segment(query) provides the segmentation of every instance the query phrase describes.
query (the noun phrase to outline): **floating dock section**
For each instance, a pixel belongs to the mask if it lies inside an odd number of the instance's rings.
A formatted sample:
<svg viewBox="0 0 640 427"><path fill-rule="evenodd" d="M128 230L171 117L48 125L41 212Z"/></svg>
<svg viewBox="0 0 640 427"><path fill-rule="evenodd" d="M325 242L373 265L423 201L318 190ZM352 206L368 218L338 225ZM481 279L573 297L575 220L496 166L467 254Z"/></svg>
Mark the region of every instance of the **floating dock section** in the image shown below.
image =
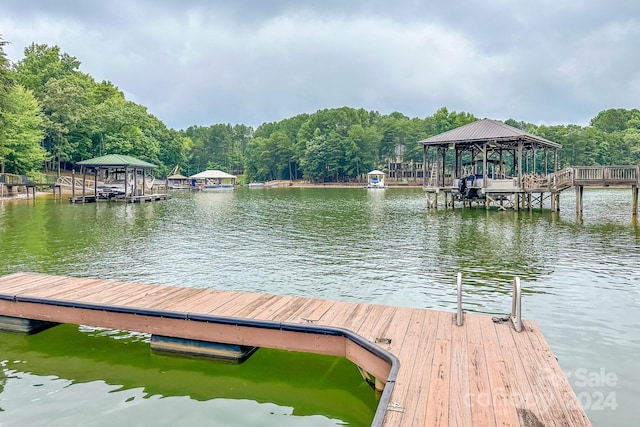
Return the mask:
<svg viewBox="0 0 640 427"><path fill-rule="evenodd" d="M456 313L382 305L241 292L212 290L23 273L0 277L0 316L58 323L68 323L150 333L157 336L252 347L264 347L341 356L351 360L382 393L372 426L591 426L589 421L536 323L528 320L521 321L521 332L517 332L509 322L494 322L490 316L466 314L462 323Z"/></svg>

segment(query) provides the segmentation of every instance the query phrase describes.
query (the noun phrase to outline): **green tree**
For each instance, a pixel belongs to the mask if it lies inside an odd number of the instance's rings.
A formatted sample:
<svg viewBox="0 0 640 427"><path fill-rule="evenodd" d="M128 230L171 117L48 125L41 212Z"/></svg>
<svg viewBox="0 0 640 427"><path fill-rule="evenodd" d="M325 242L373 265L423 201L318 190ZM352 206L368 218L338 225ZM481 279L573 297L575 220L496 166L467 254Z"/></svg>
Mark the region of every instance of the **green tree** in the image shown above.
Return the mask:
<svg viewBox="0 0 640 427"><path fill-rule="evenodd" d="M347 172L350 177L357 177L377 167L379 159L378 154L378 147L381 137L376 128L372 127L364 128L360 123L352 126L349 130L345 143L347 163Z"/></svg>
<svg viewBox="0 0 640 427"><path fill-rule="evenodd" d="M93 106L91 100L91 89L93 82L90 77L78 73L68 75L62 78L52 78L45 84L42 102L44 116L43 123L45 135L44 146L52 154L56 170L60 173L61 162L67 162L71 160L78 160L90 154L92 146L91 136L93 131L91 122Z"/></svg>
<svg viewBox="0 0 640 427"><path fill-rule="evenodd" d="M314 136L307 144L304 157L301 160L301 166L304 172L304 177L309 180L323 182L327 175L326 159L327 159L329 152L328 145L325 137L318 129Z"/></svg>
<svg viewBox="0 0 640 427"><path fill-rule="evenodd" d="M32 92L19 85L15 85L7 93L7 107L2 113L3 122L0 126L0 173L7 171L14 173L23 174L39 169L46 158L47 152L39 145L42 138L41 123L41 114L39 105Z"/></svg>
<svg viewBox="0 0 640 427"><path fill-rule="evenodd" d="M232 126L229 124L218 124L207 127L193 126L189 128L183 133L193 141L192 150L190 158L190 162L196 170L200 171L204 169L219 169L227 171L231 170L231 164L234 163L232 153L233 143L234 139Z"/></svg>
<svg viewBox="0 0 640 427"><path fill-rule="evenodd" d="M100 154L111 154L116 153L134 156L154 164L159 164L160 143L156 137L157 134L161 134L165 128L164 124L152 115L148 114L145 107L117 97L111 97L96 107L94 116L96 131L93 136L94 146L98 145Z"/></svg>
<svg viewBox="0 0 640 427"><path fill-rule="evenodd" d="M623 140L625 144L629 150L629 160L625 164L640 164L640 129L636 128L629 128L625 130L623 136Z"/></svg>
<svg viewBox="0 0 640 427"><path fill-rule="evenodd" d="M609 133L617 131L624 131L627 127L627 123L631 118L631 111L623 109L610 109L608 110L604 110L598 113L591 121L591 126L600 131L605 133Z"/></svg>
<svg viewBox="0 0 640 427"><path fill-rule="evenodd" d="M80 62L74 57L62 52L58 46L49 46L45 44L37 44L33 43L24 49L24 58L14 65L14 69L17 74L17 82L25 87L33 91L37 99L43 99L45 90L45 85L52 79L61 79L65 77L78 72Z"/></svg>
<svg viewBox="0 0 640 427"><path fill-rule="evenodd" d="M14 83L14 77L9 68L9 61L4 51L4 46L8 45L9 43L3 40L0 34L0 127L2 124L2 113L7 107L7 95Z"/></svg>

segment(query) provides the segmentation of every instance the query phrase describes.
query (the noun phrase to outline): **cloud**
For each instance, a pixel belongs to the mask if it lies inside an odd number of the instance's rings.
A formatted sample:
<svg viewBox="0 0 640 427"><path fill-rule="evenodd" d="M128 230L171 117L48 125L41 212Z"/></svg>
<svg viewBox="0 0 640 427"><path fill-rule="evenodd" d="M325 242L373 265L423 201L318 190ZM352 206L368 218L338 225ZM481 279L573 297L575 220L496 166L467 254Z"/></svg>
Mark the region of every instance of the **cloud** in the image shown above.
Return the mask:
<svg viewBox="0 0 640 427"><path fill-rule="evenodd" d="M412 0L352 2L334 1L273 1L243 0L234 2L187 0L177 3L169 0L128 2L22 1L6 0L0 20L0 34L13 44L5 49L11 61L20 60L24 47L33 42L56 45L82 62L81 69L99 80L113 81L130 99L145 106L168 125L176 128L217 123L241 123L253 126L303 113L344 105L387 113L399 111L411 117L425 117L445 105L451 110L470 112L480 117L511 118L539 123L586 123L600 110L617 107L636 109L640 83L640 61L635 52L640 29L640 4L620 0L607 5L594 2L545 0L541 2L495 0L436 3Z"/></svg>

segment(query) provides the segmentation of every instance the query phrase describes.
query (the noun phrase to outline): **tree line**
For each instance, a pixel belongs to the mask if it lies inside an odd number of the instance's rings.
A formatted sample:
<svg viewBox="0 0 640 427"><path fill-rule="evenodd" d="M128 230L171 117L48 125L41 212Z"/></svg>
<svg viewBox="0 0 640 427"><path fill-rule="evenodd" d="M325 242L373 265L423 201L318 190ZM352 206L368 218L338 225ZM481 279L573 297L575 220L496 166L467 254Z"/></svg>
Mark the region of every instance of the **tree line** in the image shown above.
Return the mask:
<svg viewBox="0 0 640 427"><path fill-rule="evenodd" d="M143 106L127 100L123 93L110 81L97 82L92 76L80 71L80 61L57 47L34 43L24 49L24 57L15 63L10 63L3 50L7 43L0 36L0 172L24 174L35 172L56 173L74 168L78 161L113 153L130 155L157 165L156 176L163 177L178 164L183 174L188 175L207 169L220 169L238 175L243 174L248 182L281 179L304 179L317 182L354 180L373 169L383 169L388 159L423 162L420 140L477 120L472 113L449 111L445 106L426 118L410 118L399 112L383 115L378 112L346 107L320 110L312 114L300 114L278 122L264 123L255 129L245 125L215 124L208 126L192 126L182 130L170 129ZM600 112L586 127L575 125L544 126L508 119L505 123L561 144L559 155L560 167L575 165L640 164L640 110L609 109Z"/></svg>

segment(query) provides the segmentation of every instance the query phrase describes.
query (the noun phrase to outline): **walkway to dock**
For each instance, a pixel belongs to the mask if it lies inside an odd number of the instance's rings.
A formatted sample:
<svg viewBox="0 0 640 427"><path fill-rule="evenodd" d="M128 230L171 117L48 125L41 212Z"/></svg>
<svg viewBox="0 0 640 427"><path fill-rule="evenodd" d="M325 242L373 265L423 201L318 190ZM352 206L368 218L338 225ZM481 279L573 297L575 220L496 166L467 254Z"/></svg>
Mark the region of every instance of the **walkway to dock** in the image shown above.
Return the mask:
<svg viewBox="0 0 640 427"><path fill-rule="evenodd" d="M483 187L478 189L481 195L473 198L461 198L458 186L454 185L453 177L446 179L443 183L436 185L436 179L433 174L423 188L427 194L427 208L438 208L438 193L444 193L444 208L454 207L456 201L460 201L463 207L474 203L485 206L488 210L492 204L503 210L510 208L517 210L531 210L536 206L542 208L544 200L550 199L551 211L560 212L560 194L564 191L574 188L576 192L576 214L583 214L583 198L584 188L631 188L632 206L632 216L638 216L638 197L640 185L640 165L629 165L627 166L580 166L568 167L560 171L542 176L535 174L525 174L521 178L499 179L489 178L483 181Z"/></svg>
<svg viewBox="0 0 640 427"><path fill-rule="evenodd" d="M591 425L536 323L524 320L524 330L518 334L509 323L495 322L489 316L465 314L463 326L456 326L454 313L431 310L242 292L212 290L24 273L0 277L0 315L23 318L135 331L192 339L329 354L346 357L371 374L386 387L373 425L396 426L583 426ZM338 330L350 331L399 359L391 363L378 353L368 350L355 340L339 336Z"/></svg>

